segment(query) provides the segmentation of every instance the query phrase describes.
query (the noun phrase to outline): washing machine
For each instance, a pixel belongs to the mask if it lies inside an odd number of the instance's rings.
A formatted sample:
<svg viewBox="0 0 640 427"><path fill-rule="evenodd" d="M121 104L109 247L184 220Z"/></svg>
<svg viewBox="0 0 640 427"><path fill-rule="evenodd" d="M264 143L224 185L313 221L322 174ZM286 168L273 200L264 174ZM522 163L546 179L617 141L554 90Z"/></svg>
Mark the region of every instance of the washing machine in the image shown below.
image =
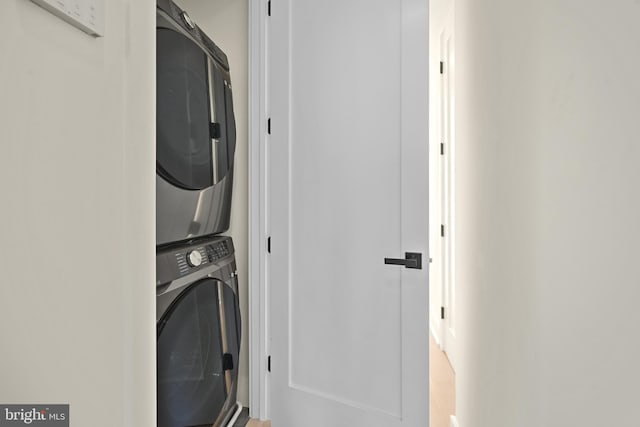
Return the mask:
<svg viewBox="0 0 640 427"><path fill-rule="evenodd" d="M238 300L237 277L233 241L228 237L221 236L205 240L195 241L187 245L166 247L157 253L157 427L207 426L224 427L233 424L242 407L236 402L241 321Z"/></svg>
<svg viewBox="0 0 640 427"><path fill-rule="evenodd" d="M170 0L157 0L157 107L156 218L157 224L156 237L157 245L161 245L224 232L229 228L236 136L232 87L227 56L194 22L187 13Z"/></svg>

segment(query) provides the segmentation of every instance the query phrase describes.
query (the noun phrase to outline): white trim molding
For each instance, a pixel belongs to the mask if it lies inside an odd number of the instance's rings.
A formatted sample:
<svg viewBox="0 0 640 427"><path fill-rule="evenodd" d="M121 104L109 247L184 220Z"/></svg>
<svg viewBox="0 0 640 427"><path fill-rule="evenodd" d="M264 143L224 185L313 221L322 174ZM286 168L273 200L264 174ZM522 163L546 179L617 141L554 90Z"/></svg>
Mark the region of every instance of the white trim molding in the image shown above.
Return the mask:
<svg viewBox="0 0 640 427"><path fill-rule="evenodd" d="M433 338L435 342L440 349L440 350L444 351L442 340L440 339L440 335L438 331L440 330L438 326L435 325L433 321L429 321L429 328L431 335Z"/></svg>
<svg viewBox="0 0 640 427"><path fill-rule="evenodd" d="M266 160L267 120L266 50L267 24L267 1L249 1L249 134L249 231L249 266L248 279L249 323L249 402L250 416L257 419L264 420L268 418L268 409L267 394L268 389L267 360L268 351L267 326L266 259L267 255L266 244L268 231L266 190L267 186Z"/></svg>

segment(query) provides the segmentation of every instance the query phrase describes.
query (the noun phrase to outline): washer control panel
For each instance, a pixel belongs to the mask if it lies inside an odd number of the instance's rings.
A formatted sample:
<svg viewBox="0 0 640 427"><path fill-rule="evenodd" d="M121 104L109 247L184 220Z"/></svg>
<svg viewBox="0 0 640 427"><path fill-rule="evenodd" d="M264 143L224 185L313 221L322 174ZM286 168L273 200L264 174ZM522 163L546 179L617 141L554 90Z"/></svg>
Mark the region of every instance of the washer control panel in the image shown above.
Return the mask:
<svg viewBox="0 0 640 427"><path fill-rule="evenodd" d="M201 267L208 263L206 257L206 253L204 247L196 247L198 248L191 249L187 251L179 251L174 254L178 267L180 274L183 275L190 273L193 269Z"/></svg>
<svg viewBox="0 0 640 427"><path fill-rule="evenodd" d="M220 259L227 257L231 253L228 246L227 241L222 241L215 244L208 245L206 246L207 256L210 262L214 262Z"/></svg>
<svg viewBox="0 0 640 427"><path fill-rule="evenodd" d="M191 267L200 267L205 259L202 254L202 248L195 250L189 252L186 257L187 261L187 264Z"/></svg>
<svg viewBox="0 0 640 427"><path fill-rule="evenodd" d="M231 238L227 237L219 237L214 240L176 249L170 248L158 253L156 262L157 266L157 284L167 283L178 278L195 272L213 263L216 263L232 255L234 251Z"/></svg>

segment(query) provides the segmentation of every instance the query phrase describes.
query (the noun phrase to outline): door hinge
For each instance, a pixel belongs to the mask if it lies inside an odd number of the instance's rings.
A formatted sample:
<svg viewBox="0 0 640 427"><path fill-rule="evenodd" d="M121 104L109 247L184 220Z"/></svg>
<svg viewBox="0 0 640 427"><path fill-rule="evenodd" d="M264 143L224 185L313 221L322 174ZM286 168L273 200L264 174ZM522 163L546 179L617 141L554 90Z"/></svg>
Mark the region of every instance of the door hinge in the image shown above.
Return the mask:
<svg viewBox="0 0 640 427"><path fill-rule="evenodd" d="M270 136L271 132L271 120L272 119L268 118L267 123L267 132Z"/></svg>
<svg viewBox="0 0 640 427"><path fill-rule="evenodd" d="M269 0L267 3L267 8L268 16L271 16L271 0Z"/></svg>
<svg viewBox="0 0 640 427"><path fill-rule="evenodd" d="M271 239L270 235L267 239L267 252L270 253L271 253Z"/></svg>
<svg viewBox="0 0 640 427"><path fill-rule="evenodd" d="M441 226L441 237L445 237L445 227L443 223Z"/></svg>
<svg viewBox="0 0 640 427"><path fill-rule="evenodd" d="M441 307L441 319L445 319L445 307Z"/></svg>
<svg viewBox="0 0 640 427"><path fill-rule="evenodd" d="M444 74L444 63L442 60L440 63L440 74Z"/></svg>
<svg viewBox="0 0 640 427"><path fill-rule="evenodd" d="M267 368L268 372L271 372L271 356L269 355L267 359Z"/></svg>
<svg viewBox="0 0 640 427"><path fill-rule="evenodd" d="M441 142L440 147L440 154L443 155L444 155L444 144L445 143Z"/></svg>

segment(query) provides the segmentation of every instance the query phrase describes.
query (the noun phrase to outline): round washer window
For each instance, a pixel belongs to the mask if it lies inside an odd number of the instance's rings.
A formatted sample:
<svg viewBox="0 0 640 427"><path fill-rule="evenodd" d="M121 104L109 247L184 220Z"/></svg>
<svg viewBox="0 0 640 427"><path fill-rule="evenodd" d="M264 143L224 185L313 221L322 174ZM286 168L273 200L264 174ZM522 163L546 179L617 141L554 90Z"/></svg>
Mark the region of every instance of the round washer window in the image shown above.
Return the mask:
<svg viewBox="0 0 640 427"><path fill-rule="evenodd" d="M213 424L223 408L227 396L223 366L219 312L218 287L219 281L211 279L206 279L191 286L180 295L161 319L158 326L157 359L158 403L158 427L177 427L207 425Z"/></svg>

